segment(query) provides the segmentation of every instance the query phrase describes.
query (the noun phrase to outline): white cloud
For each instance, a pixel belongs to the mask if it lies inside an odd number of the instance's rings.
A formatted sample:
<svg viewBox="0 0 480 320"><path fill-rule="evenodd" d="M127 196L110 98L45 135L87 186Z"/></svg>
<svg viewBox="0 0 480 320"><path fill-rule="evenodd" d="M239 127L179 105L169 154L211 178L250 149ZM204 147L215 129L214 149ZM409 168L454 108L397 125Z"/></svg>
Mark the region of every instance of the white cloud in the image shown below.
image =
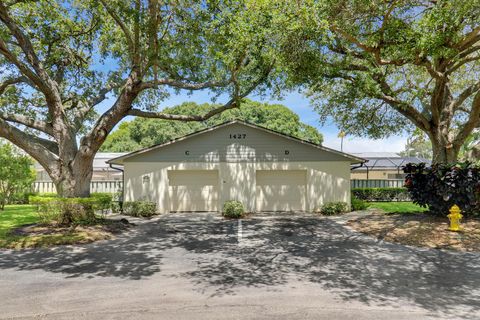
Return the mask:
<svg viewBox="0 0 480 320"><path fill-rule="evenodd" d="M385 139L375 140L366 138L352 137L347 136L344 140L343 145L343 151L351 153L372 152L399 152L403 150L407 139L407 137L401 136L393 136ZM324 141L323 145L332 148L336 150L340 150L341 140L336 134L324 133Z"/></svg>

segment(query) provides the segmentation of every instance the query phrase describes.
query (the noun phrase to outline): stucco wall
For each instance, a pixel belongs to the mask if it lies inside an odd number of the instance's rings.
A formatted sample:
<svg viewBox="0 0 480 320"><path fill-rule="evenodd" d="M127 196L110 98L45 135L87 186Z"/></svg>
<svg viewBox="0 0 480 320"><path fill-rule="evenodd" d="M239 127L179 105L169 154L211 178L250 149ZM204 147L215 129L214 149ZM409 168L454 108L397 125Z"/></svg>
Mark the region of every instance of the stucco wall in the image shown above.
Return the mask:
<svg viewBox="0 0 480 320"><path fill-rule="evenodd" d="M366 170L361 171L357 170L358 171L355 170L351 172L351 179L368 179L366 178L373 180L374 179L380 179L378 180L388 179L388 175L391 174L395 175L396 174L401 173L399 174L403 173L402 169L399 173L398 170L369 170L367 178L367 172Z"/></svg>
<svg viewBox="0 0 480 320"><path fill-rule="evenodd" d="M168 170L218 170L219 203L217 208L222 208L224 202L233 199L241 201L248 211L255 211L256 201L255 175L256 170L306 170L307 196L306 194L307 211L317 211L324 203L334 201L342 201L350 203L350 161L324 161L290 162L285 161L281 162L154 162L125 162L125 201L132 201L144 199L157 202L159 213L168 212L170 206L168 192ZM148 175L148 179L143 178Z"/></svg>

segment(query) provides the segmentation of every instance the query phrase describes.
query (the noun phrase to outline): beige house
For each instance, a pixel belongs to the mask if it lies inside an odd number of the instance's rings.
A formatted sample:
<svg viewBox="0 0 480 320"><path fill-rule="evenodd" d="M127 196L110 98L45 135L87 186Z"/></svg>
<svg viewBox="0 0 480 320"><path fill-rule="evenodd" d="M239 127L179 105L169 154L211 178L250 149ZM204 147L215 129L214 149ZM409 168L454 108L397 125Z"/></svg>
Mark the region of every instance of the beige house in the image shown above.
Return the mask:
<svg viewBox="0 0 480 320"><path fill-rule="evenodd" d="M340 201L350 203L350 168L352 164L363 163L363 159L288 136L265 128L239 121L232 121L159 145L135 152L113 159L107 162L124 166L124 201L149 200L157 203L159 212L196 211L221 211L224 203L229 200L237 200L243 203L247 211L253 212L264 211L318 211L325 202Z"/></svg>

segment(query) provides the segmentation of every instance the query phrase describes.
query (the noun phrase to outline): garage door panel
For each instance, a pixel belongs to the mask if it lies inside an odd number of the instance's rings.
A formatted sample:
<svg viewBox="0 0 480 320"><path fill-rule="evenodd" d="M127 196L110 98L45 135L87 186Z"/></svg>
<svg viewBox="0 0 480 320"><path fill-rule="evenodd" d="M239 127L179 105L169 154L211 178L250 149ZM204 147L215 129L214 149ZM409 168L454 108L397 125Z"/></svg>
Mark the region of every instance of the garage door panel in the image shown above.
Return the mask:
<svg viewBox="0 0 480 320"><path fill-rule="evenodd" d="M169 181L170 211L218 211L218 171L214 170L179 170L177 171L168 171Z"/></svg>
<svg viewBox="0 0 480 320"><path fill-rule="evenodd" d="M256 193L257 211L304 211L306 202L306 170L258 170L256 174Z"/></svg>

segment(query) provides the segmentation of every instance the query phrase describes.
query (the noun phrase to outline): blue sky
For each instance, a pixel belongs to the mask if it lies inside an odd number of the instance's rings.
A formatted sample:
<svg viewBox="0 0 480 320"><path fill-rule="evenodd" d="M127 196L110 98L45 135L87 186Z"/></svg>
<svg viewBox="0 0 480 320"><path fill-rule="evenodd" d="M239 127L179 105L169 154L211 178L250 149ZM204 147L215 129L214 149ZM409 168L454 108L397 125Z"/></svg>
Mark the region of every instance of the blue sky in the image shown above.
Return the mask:
<svg viewBox="0 0 480 320"><path fill-rule="evenodd" d="M248 96L249 99L271 103L279 103L288 107L300 116L301 121L317 128L324 135L324 145L328 147L340 150L340 140L337 136L340 130L332 123L328 123L324 125L320 124L318 115L310 104L309 100L299 93L293 92L284 95L283 100L277 100L271 97ZM365 152L398 152L403 150L407 136L392 136L386 139L376 140L365 138L347 136L344 141L344 151L352 153ZM207 91L197 91L190 94L185 93L173 94L161 103L160 109L177 105L189 101L193 101L197 103L207 103L212 102L212 95ZM99 109L103 111L108 106L114 101L110 99L103 103ZM221 97L215 102L222 103L225 99Z"/></svg>

